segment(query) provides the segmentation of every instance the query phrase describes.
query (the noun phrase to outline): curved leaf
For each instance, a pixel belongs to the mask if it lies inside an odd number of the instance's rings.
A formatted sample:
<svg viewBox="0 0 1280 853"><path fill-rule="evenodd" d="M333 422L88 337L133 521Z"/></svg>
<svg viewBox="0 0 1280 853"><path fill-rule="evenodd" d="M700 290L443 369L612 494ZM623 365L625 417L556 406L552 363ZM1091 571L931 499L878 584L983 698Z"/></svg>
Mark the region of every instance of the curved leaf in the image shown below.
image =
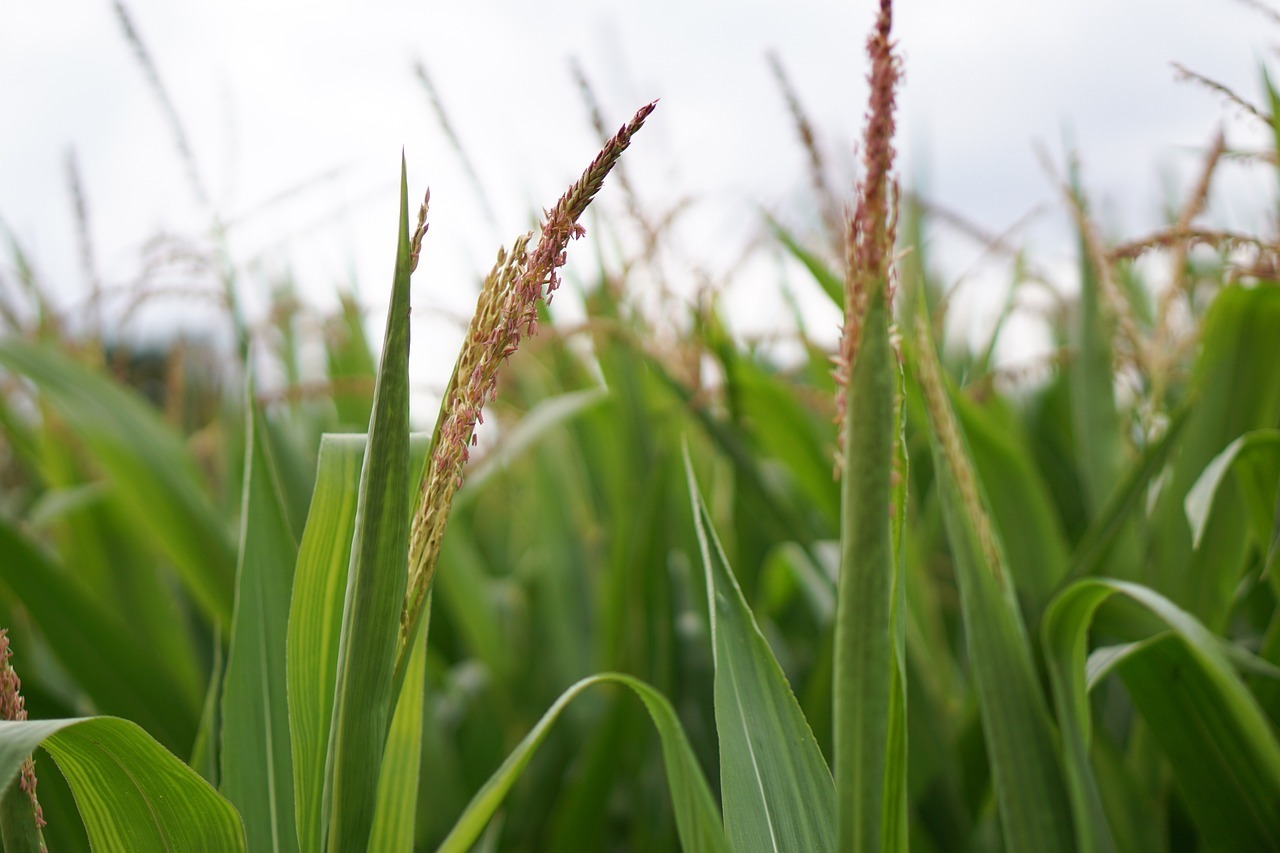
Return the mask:
<svg viewBox="0 0 1280 853"><path fill-rule="evenodd" d="M39 721L0 721L0 791L13 782L23 758L41 745L54 759L73 792L93 849L146 852L199 851L235 853L247 849L241 820L234 807L196 773L133 723L113 716L78 719Z"/></svg>
<svg viewBox="0 0 1280 853"><path fill-rule="evenodd" d="M645 705L659 734L681 845L691 853L726 853L731 849L726 842L715 803L679 721L668 700L650 686L630 676L614 673L605 673L582 679L564 692L507 758L470 802L437 853L464 853L471 848L560 715L572 700L592 685L611 682L629 687Z"/></svg>
<svg viewBox="0 0 1280 853"><path fill-rule="evenodd" d="M1106 668L1116 668L1125 679L1133 699L1170 760L1192 816L1215 844L1231 838L1229 850L1280 849L1280 747L1262 710L1233 669L1220 640L1191 615L1149 588L1118 580L1087 579L1072 585L1055 599L1046 612L1042 629L1049 672L1066 755L1066 770L1074 820L1086 850L1110 850L1112 845L1089 760L1091 722L1087 698L1085 653L1088 627L1097 608L1112 595L1121 594L1142 605L1171 628L1174 635L1127 646L1107 657Z"/></svg>

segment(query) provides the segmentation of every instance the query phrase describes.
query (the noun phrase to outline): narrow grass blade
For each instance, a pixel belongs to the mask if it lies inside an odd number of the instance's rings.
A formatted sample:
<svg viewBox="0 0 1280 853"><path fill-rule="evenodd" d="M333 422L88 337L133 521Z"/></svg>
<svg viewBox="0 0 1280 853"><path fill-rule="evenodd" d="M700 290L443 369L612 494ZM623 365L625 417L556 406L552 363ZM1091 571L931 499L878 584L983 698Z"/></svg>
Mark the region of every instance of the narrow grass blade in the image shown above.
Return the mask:
<svg viewBox="0 0 1280 853"><path fill-rule="evenodd" d="M735 851L835 850L836 809L834 785L829 770L785 676L755 620L726 559L697 486L686 449L685 459L688 485L705 572L715 666L715 710L721 757L721 791L726 831Z"/></svg>
<svg viewBox="0 0 1280 853"><path fill-rule="evenodd" d="M92 847L97 850L142 853L180 851L246 851L243 827L236 809L193 771L133 723L112 716L81 719L40 721L0 721L0 791L12 784L23 758L40 745L52 756L71 787Z"/></svg>
<svg viewBox="0 0 1280 853"><path fill-rule="evenodd" d="M53 349L15 337L0 339L0 365L29 378L92 454L94 462L112 479L114 492L140 533L156 544L168 558L211 622L230 624L236 555L221 517L204 492L196 467L180 437L163 423L158 414L139 398Z"/></svg>
<svg viewBox="0 0 1280 853"><path fill-rule="evenodd" d="M842 277L834 272L826 263L816 255L803 247L795 237L779 223L769 217L768 223L776 238L780 241L790 254L806 268L823 291L837 308L841 308L844 303L844 295L845 285Z"/></svg>
<svg viewBox="0 0 1280 853"><path fill-rule="evenodd" d="M185 755L194 740L199 709L177 686L180 681L171 674L160 659L136 638L119 616L101 605L30 539L0 517L0 579L40 627L52 653L101 712L132 718L172 749Z"/></svg>
<svg viewBox="0 0 1280 853"><path fill-rule="evenodd" d="M957 580L967 648L1005 844L1009 850L1069 851L1074 849L1072 822L1053 728L1032 659L1032 649L1003 559L1001 546L987 514L971 458L954 417L926 322L921 319L916 324L916 358L918 375L927 404L938 491Z"/></svg>
<svg viewBox="0 0 1280 853"><path fill-rule="evenodd" d="M363 464L338 655L333 720L326 760L323 805L326 850L348 851L366 848L376 802L379 758L383 753L394 704L393 675L400 614L407 588L409 503L409 411L408 388L410 243L406 170L402 159L398 252L369 435L369 446Z"/></svg>
<svg viewBox="0 0 1280 853"><path fill-rule="evenodd" d="M412 853L414 846L420 775L425 705L427 646L432 597L430 590L407 666L403 684L393 717L381 768L376 809L369 847L373 851L402 851Z"/></svg>
<svg viewBox="0 0 1280 853"><path fill-rule="evenodd" d="M286 505L264 415L254 403L250 385L246 398L246 452L239 560L235 604L222 698L221 751L221 790L242 814L249 846L254 850L297 851L294 805L294 785L287 699L286 648L288 618L297 546L288 522Z"/></svg>
<svg viewBox="0 0 1280 853"><path fill-rule="evenodd" d="M682 848L690 853L726 853L731 849L726 841L714 800L674 710L666 698L644 682L624 674L606 673L583 679L565 691L507 758L470 802L451 832L438 849L438 853L465 853L479 839L487 824L561 714L573 699L595 684L614 683L630 688L645 705L658 731Z"/></svg>
<svg viewBox="0 0 1280 853"><path fill-rule="evenodd" d="M846 395L846 429L841 486L840 560L834 642L833 705L834 765L841 851L885 851L882 821L885 795L899 792L901 779L887 779L888 732L902 725L902 720L890 721L891 705L901 714L905 706L890 697L896 632L891 618L896 564L892 541L895 434L899 370L889 338L889 311L884 287L872 287Z"/></svg>

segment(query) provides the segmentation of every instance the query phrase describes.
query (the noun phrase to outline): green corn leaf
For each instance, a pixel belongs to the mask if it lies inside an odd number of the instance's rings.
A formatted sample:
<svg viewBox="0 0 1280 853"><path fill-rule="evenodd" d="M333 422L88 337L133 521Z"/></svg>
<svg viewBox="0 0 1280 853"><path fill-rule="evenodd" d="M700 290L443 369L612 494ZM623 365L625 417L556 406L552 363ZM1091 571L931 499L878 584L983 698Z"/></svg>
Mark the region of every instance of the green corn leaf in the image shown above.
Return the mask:
<svg viewBox="0 0 1280 853"><path fill-rule="evenodd" d="M1233 441L1207 465L1199 478L1188 492L1184 501L1184 508L1192 533L1192 548L1198 548L1204 536L1219 490L1229 473L1250 464L1258 464L1268 457L1273 461L1280 456L1280 430L1258 430L1243 435ZM1258 479L1270 479L1270 489L1264 488L1259 495L1257 490L1250 490L1246 497L1246 503L1255 531L1269 533L1272 527L1271 518L1274 511L1276 490L1274 478L1264 477ZM1270 535L1261 540L1265 548L1270 545Z"/></svg>
<svg viewBox="0 0 1280 853"><path fill-rule="evenodd" d="M301 850L320 850L323 827L321 812L325 758L330 734L344 596L347 582L363 458L367 442L364 435L329 435L322 436L317 466L316 487L298 555L291 600L286 655L291 741L293 749L297 825ZM415 471L424 463L431 435L421 432L410 437L410 464ZM407 487L416 494L416 485Z"/></svg>
<svg viewBox="0 0 1280 853"><path fill-rule="evenodd" d="M1237 438L1255 430L1275 428L1280 419L1280 353L1280 286L1263 282L1256 287L1230 286L1219 291L1203 320L1200 351L1191 380L1194 398L1180 442L1153 516L1151 575L1149 585L1191 612L1213 630L1223 629L1249 553L1249 516L1235 489L1218 493L1211 521L1194 549L1186 512L1186 499L1211 462Z"/></svg>
<svg viewBox="0 0 1280 853"><path fill-rule="evenodd" d="M1280 850L1280 748L1264 714L1236 676L1180 635L1165 635L1118 660L1117 669L1138 709L1170 763L1187 808L1209 850L1238 853Z"/></svg>
<svg viewBox="0 0 1280 853"><path fill-rule="evenodd" d="M705 570L715 665L715 711L721 758L721 791L726 831L735 851L780 850L826 851L835 849L836 823L835 791L831 774L787 680L754 618L727 561L699 491L686 450L685 459L689 491Z"/></svg>
<svg viewBox="0 0 1280 853"><path fill-rule="evenodd" d="M595 684L614 683L630 688L646 707L658 732L680 839L683 849L692 853L726 853L731 849L726 842L715 803L674 710L666 698L644 682L624 674L606 673L584 678L564 692L476 794L439 848L437 853L464 853L472 847L561 714L573 699Z"/></svg>
<svg viewBox="0 0 1280 853"><path fill-rule="evenodd" d="M1078 836L1085 841L1082 850L1114 850L1098 789L1089 761L1091 722L1086 688L1112 668L1122 673L1134 701L1170 759L1193 816L1205 832L1206 839L1229 840L1229 850L1277 849L1280 837L1280 749L1264 713L1234 671L1222 642L1191 615L1149 588L1122 581L1091 579L1074 584L1057 597L1045 614L1042 633L1057 715L1062 731L1069 792ZM1137 602L1169 626L1174 635L1124 647L1095 669L1086 682L1087 631L1098 606L1116 594Z"/></svg>
<svg viewBox="0 0 1280 853"><path fill-rule="evenodd" d="M320 850L323 831L321 808L325 760L331 724L343 600L349 565L361 466L366 443L365 435L325 435L320 444L315 489L296 564L289 619L286 657L291 741L293 751L297 826L301 850Z"/></svg>
<svg viewBox="0 0 1280 853"><path fill-rule="evenodd" d="M253 401L251 384L246 395L246 450L240 548L235 604L222 698L221 727L221 789L243 816L249 846L254 850L297 851L294 805L294 782L287 701L286 650L287 627L297 546L289 525L286 504L265 418Z"/></svg>
<svg viewBox="0 0 1280 853"><path fill-rule="evenodd" d="M844 302L844 282L841 276L832 271L826 263L816 255L803 247L795 237L779 223L769 217L768 223L775 236L793 257L797 259L810 273L823 291L836 307L842 307Z"/></svg>
<svg viewBox="0 0 1280 853"><path fill-rule="evenodd" d="M163 423L158 414L138 397L49 347L11 336L0 339L0 365L29 378L92 454L93 460L111 479L115 496L127 511L130 523L161 549L212 623L230 624L236 553L219 513L206 496L196 467L180 437Z"/></svg>
<svg viewBox="0 0 1280 853"><path fill-rule="evenodd" d="M326 761L322 809L326 850L357 851L367 847L375 806L379 769L394 706L393 677L400 614L407 588L409 503L409 411L408 378L410 246L406 168L402 159L398 252L369 435L369 446L363 464L339 644L333 718Z"/></svg>
<svg viewBox="0 0 1280 853"><path fill-rule="evenodd" d="M897 628L894 623L893 594L898 581L893 543L894 513L893 475L900 374L889 338L889 311L884 288L873 287L847 391L846 428L841 487L841 544L834 647L834 764L841 850L887 851L885 833L899 828L884 823L887 796L902 793L905 765L895 762L895 777L887 776L890 730L903 731L904 696L900 695L904 682L894 677Z"/></svg>
<svg viewBox="0 0 1280 853"><path fill-rule="evenodd" d="M182 851L233 853L247 849L241 820L234 807L192 770L133 723L112 716L81 719L37 721L0 721L0 791L13 784L23 758L41 746L52 756L72 790L93 849L139 853Z"/></svg>
<svg viewBox="0 0 1280 853"><path fill-rule="evenodd" d="M414 846L420 775L425 705L427 642L431 609L431 595L429 591L407 666L403 686L395 710L381 766L377 802L369 849L375 851L401 851L412 853Z"/></svg>
<svg viewBox="0 0 1280 853"><path fill-rule="evenodd" d="M1053 727L1033 663L1032 649L1003 560L999 540L988 519L971 458L953 415L926 321L916 323L917 363L929 410L929 424L939 498L957 580L966 643L1005 845L1009 850L1072 851L1072 822Z"/></svg>

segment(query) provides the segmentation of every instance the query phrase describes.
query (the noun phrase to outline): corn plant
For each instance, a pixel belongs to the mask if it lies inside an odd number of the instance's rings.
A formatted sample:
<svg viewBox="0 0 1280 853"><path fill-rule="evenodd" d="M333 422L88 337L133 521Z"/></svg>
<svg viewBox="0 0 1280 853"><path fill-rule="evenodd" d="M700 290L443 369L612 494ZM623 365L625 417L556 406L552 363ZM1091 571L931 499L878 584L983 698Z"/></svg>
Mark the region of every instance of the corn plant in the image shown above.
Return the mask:
<svg viewBox="0 0 1280 853"><path fill-rule="evenodd" d="M426 238L426 200L412 229L403 163L395 276L379 362L349 301L330 330L327 393L265 401L249 377L194 429L172 411L167 419L107 372L104 352L60 353L52 329L0 339L0 363L14 382L0 409L7 447L0 531L0 655L0 823L5 849L380 850L550 849L1115 851L1280 849L1280 579L1280 309L1275 242L1197 226L1224 143L1216 138L1190 198L1167 230L1109 247L1096 229L1078 173L1060 182L1078 234L1080 294L1051 317L1056 354L1028 381L993 365L997 332L976 348L946 338L945 294L925 257L928 212L894 180L894 109L901 68L892 42L892 3L883 0L868 44L871 98L861 145L863 172L838 235L839 259L774 221L779 250L797 260L844 317L834 354L801 335L805 359L789 370L729 332L714 300L696 304L676 342L628 304L615 272L602 263L582 330L537 336L579 220L654 105L637 112L532 233L503 248L488 276L431 434L409 432L407 372L410 278ZM1172 253L1172 282L1151 288L1133 261L1155 251ZM828 186L810 124L787 88L820 195ZM484 411L503 426L493 450L471 463L469 450ZM286 374L296 378L294 328L284 312L274 328ZM665 228L629 206L649 252ZM839 200L819 198L829 228Z"/></svg>

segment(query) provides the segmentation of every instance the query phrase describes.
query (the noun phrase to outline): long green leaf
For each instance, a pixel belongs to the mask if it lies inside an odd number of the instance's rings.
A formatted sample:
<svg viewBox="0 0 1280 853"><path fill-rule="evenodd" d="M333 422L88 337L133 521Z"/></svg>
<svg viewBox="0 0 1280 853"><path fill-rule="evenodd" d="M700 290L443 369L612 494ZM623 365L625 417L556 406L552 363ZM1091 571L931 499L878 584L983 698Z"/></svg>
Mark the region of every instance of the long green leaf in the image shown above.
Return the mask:
<svg viewBox="0 0 1280 853"><path fill-rule="evenodd" d="M926 322L916 323L916 354L920 377L929 405L930 442L933 449L938 493L958 585L965 637L1005 845L1010 850L1065 851L1074 849L1071 818L1053 728L1033 663L1032 649L1004 563L998 537L990 523L971 458L953 414Z"/></svg>
<svg viewBox="0 0 1280 853"><path fill-rule="evenodd" d="M836 849L836 806L833 779L787 680L754 618L728 563L698 489L686 449L688 486L705 571L715 665L715 710L721 758L721 791L726 831L735 851L788 850L824 851Z"/></svg>
<svg viewBox="0 0 1280 853"><path fill-rule="evenodd" d="M92 846L95 850L140 853L183 851L229 853L247 850L241 820L234 807L193 771L133 723L112 716L81 719L38 721L0 721L0 791L13 784L23 758L40 745L52 756L71 787Z"/></svg>
<svg viewBox="0 0 1280 853"><path fill-rule="evenodd" d="M30 379L91 452L95 463L111 478L115 494L129 512L129 520L164 552L210 620L226 625L231 619L235 556L229 533L203 489L193 460L178 435L163 423L156 412L137 397L53 349L12 336L0 340L0 364Z"/></svg>
<svg viewBox="0 0 1280 853"><path fill-rule="evenodd" d="M287 698L286 649L287 627L297 546L288 522L286 505L264 415L254 403L250 387L246 417L246 452L240 548L235 604L222 698L221 755L221 789L242 814L249 846L255 850L289 851L298 849L294 804L294 784Z"/></svg>
<svg viewBox="0 0 1280 853"><path fill-rule="evenodd" d="M437 853L464 853L471 848L558 718L572 700L592 685L611 682L630 688L645 705L659 734L681 844L688 853L717 853L733 849L726 842L715 803L674 710L666 698L644 682L624 674L606 673L586 678L573 685L561 695L473 798L439 849Z"/></svg>
<svg viewBox="0 0 1280 853"><path fill-rule="evenodd" d="M323 829L321 810L325 759L331 726L344 596L347 582L366 435L323 435L317 463L316 486L298 554L289 617L286 660L297 823L300 846L303 850L320 850ZM410 441L411 469L416 470L424 460L429 447L430 433L412 434Z"/></svg>
<svg viewBox="0 0 1280 853"><path fill-rule="evenodd" d="M286 657L291 740L293 751L297 826L301 850L320 850L323 831L321 812L325 758L331 725L342 610L353 534L360 473L366 442L365 435L325 435L320 445L315 489L298 556L291 601Z"/></svg>
<svg viewBox="0 0 1280 853"><path fill-rule="evenodd" d="M898 793L902 780L886 778L889 728L902 725L902 720L890 721L891 706L900 715L906 708L891 698L892 673L896 630L891 619L896 560L891 538L895 431L899 369L889 339L889 313L884 287L873 287L847 391L844 418L846 428L841 489L841 538L834 648L834 764L839 828L839 849L847 851L886 851L882 818L886 795Z"/></svg>
<svg viewBox="0 0 1280 853"><path fill-rule="evenodd" d="M410 247L406 167L402 158L399 240L381 362L369 432L369 446L363 464L338 654L333 720L325 766L323 809L326 850L359 851L367 846L374 815L379 768L394 707L393 676L400 613L407 588L409 503L409 403L408 384Z"/></svg>
<svg viewBox="0 0 1280 853"><path fill-rule="evenodd" d="M407 666L404 682L394 713L382 763L378 789L378 797L369 849L376 851L401 851L412 853L414 846L420 775L425 704L427 647L432 595L429 591Z"/></svg>

